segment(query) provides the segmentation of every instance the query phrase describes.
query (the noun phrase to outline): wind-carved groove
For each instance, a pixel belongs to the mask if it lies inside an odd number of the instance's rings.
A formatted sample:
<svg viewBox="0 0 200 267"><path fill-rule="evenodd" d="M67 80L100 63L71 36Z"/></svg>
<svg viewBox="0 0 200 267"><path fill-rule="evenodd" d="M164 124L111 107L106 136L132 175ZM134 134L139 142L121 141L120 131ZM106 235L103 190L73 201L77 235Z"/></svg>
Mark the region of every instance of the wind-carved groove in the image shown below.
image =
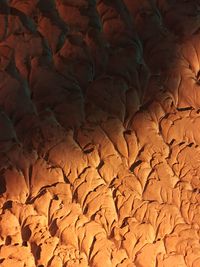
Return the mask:
<svg viewBox="0 0 200 267"><path fill-rule="evenodd" d="M92 262L91 255L94 249L94 246L96 241L96 237L94 235L93 240L90 248L89 255L90 260L91 259L89 263L92 264Z"/></svg>
<svg viewBox="0 0 200 267"><path fill-rule="evenodd" d="M175 140L174 138L170 141L169 145L172 146L174 144Z"/></svg>
<svg viewBox="0 0 200 267"><path fill-rule="evenodd" d="M32 164L29 168L29 182L28 186L30 189L32 177L33 171L33 167Z"/></svg>
<svg viewBox="0 0 200 267"><path fill-rule="evenodd" d="M62 172L65 183L70 184L70 182L65 173L63 169L61 168L60 168Z"/></svg>
<svg viewBox="0 0 200 267"><path fill-rule="evenodd" d="M134 172L135 168L139 166L142 162L142 160L139 160L135 162L129 167L131 168L129 168L131 172Z"/></svg>
<svg viewBox="0 0 200 267"><path fill-rule="evenodd" d="M194 108L192 107L184 107L182 108L177 108L178 111L185 111L194 110Z"/></svg>
<svg viewBox="0 0 200 267"><path fill-rule="evenodd" d="M131 135L132 131L129 129L128 129L124 131L124 134L127 135Z"/></svg>
<svg viewBox="0 0 200 267"><path fill-rule="evenodd" d="M104 160L100 160L100 162L98 166L97 167L98 172L104 165L104 163L105 165Z"/></svg>
<svg viewBox="0 0 200 267"><path fill-rule="evenodd" d="M94 146L93 148L92 143L88 143L88 144L84 146L83 151L85 154L89 154L94 151ZM92 147L91 148L91 146L92 146Z"/></svg>

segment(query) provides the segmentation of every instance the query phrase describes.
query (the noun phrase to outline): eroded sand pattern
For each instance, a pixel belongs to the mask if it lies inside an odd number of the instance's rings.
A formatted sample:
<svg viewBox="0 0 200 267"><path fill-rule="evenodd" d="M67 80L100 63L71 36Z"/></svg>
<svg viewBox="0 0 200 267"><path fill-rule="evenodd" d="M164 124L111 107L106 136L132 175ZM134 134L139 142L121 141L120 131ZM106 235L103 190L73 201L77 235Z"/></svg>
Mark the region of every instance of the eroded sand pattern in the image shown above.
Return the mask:
<svg viewBox="0 0 200 267"><path fill-rule="evenodd" d="M164 0L17 0L1 0L0 5L0 267L200 267L200 68L200 0Z"/></svg>

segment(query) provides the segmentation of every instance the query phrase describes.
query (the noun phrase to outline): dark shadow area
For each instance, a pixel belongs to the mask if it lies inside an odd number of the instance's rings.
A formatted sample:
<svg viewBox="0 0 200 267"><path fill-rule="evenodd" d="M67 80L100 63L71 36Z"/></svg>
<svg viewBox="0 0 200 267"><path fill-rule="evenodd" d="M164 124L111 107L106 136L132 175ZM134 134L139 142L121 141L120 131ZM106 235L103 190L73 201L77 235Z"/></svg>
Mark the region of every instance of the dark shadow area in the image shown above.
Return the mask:
<svg viewBox="0 0 200 267"><path fill-rule="evenodd" d="M197 104L192 104L193 92L188 98L183 85L184 81L183 77L185 69L190 68L195 80L199 81L199 72L189 65L191 58L187 59L184 51L187 47L188 40L195 38L199 31L193 23L196 15L195 11L196 3L172 3L170 8L167 1L89 1L88 5L63 4L58 1L47 1L43 0L29 10L21 2L12 7L5 1L1 2L0 9L0 14L5 16L6 21L10 15L15 24L7 23L1 37L0 55L1 59L0 96L0 107L2 111L0 143L8 142L2 148L2 152L16 168L22 170L28 190L33 186L31 179L32 175L32 166L35 162L33 154L37 151L38 156L54 168L61 168L64 176L64 181L70 184L68 177L70 171L64 171L63 159L58 160L49 153L60 143L67 147L68 142L74 142L86 156L93 155L96 146L94 134L100 126L108 137L119 134L116 129L123 128L125 136L132 135L135 115L147 112L155 105L163 108L164 115L174 111L187 111L196 108ZM24 152L24 158L29 158L28 174L19 159ZM5 179L1 178L0 194L5 193L6 189ZM132 172L139 163L140 159L128 166ZM81 139L85 133L89 141L85 144ZM115 138L111 140L120 156L122 154L114 143ZM62 148L58 146L56 152L58 156ZM64 139L66 135L70 138L64 145ZM2 168L7 164L2 159ZM164 104L166 98L170 104ZM194 31L189 31L193 24ZM156 106L152 112L157 113ZM74 158L74 169L77 162ZM176 27L171 27L174 22Z"/></svg>

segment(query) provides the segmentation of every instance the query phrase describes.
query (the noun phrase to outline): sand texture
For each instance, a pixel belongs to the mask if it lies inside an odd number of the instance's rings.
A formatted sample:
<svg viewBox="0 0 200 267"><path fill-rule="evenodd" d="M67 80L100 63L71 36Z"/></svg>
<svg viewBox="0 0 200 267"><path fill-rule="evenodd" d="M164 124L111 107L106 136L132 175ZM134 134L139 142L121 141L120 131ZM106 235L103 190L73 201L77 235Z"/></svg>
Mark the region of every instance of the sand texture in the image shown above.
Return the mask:
<svg viewBox="0 0 200 267"><path fill-rule="evenodd" d="M42 0L0 0L0 267L200 267L200 0Z"/></svg>

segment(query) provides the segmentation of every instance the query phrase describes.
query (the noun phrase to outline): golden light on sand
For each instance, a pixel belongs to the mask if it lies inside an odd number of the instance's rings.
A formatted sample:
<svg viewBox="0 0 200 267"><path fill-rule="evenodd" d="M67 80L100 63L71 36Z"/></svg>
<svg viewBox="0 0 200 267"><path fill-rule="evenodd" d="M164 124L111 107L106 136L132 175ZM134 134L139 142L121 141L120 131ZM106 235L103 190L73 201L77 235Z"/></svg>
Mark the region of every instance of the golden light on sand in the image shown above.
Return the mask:
<svg viewBox="0 0 200 267"><path fill-rule="evenodd" d="M199 7L195 1L141 0L100 0L96 1L90 0L26 0L3 0L0 5L0 267L7 267L178 267L200 267L199 229L200 223L199 201L200 145L200 104L199 77L200 39L198 15Z"/></svg>

